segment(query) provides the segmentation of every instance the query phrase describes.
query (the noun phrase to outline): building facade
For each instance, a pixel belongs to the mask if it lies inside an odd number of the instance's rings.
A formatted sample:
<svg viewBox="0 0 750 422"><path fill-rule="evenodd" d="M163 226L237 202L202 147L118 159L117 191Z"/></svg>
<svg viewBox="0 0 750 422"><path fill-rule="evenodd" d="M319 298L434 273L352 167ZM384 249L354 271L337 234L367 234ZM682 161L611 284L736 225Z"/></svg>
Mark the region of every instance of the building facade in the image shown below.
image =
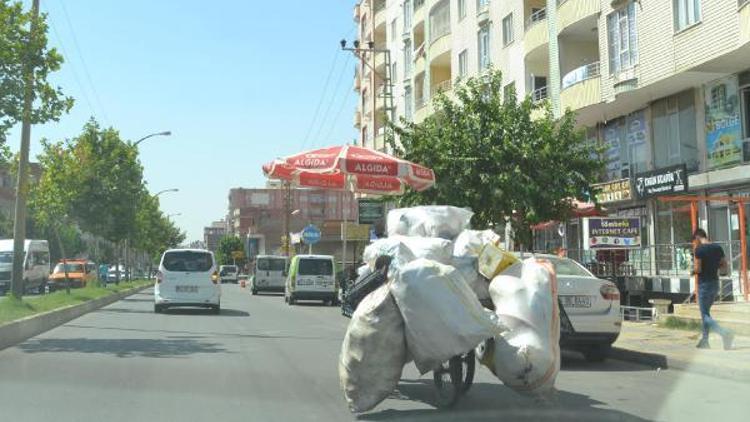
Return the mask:
<svg viewBox="0 0 750 422"><path fill-rule="evenodd" d="M694 225L706 228L711 238L723 245L732 269L721 293L738 299L743 294L741 238L749 242L747 228L743 234L739 206L725 198L750 197L750 0L363 0L353 9L361 43L371 42L389 51L392 63L386 72L377 53L364 57L355 76L355 86L361 97L354 119L363 145L382 149L383 116L378 114L377 93L389 75L393 85L395 117L419 122L432 113L431 99L440 89L449 95L460 78L479 75L490 66L503 72L505 93L531 97L534 101L550 101L556 113L570 108L589 138L606 145L606 176L597 182L623 187L628 191L610 195L603 201L609 215L641 218L643 248L630 251L611 273L625 278L633 289L670 294L687 294L693 287L690 275L690 236ZM564 243L571 255L582 262L594 262L598 258L582 250L581 220L569 221L562 238L555 229L537 234L537 249L549 250ZM666 201L663 194L640 195L644 179L676 169L685 170L685 202ZM707 196L724 198L707 202ZM750 210L744 203L745 220Z"/></svg>
<svg viewBox="0 0 750 422"><path fill-rule="evenodd" d="M212 222L210 226L204 227L204 238L203 242L205 246L205 248L211 251L216 251L221 238L227 235L227 224L225 220L219 220L219 221Z"/></svg>

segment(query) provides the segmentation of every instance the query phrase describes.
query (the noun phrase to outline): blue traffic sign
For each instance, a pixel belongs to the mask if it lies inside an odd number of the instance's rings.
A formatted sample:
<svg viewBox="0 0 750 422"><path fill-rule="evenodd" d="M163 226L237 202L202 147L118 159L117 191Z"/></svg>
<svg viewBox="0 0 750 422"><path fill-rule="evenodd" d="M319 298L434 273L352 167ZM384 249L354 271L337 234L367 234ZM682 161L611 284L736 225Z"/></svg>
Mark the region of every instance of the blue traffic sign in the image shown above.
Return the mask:
<svg viewBox="0 0 750 422"><path fill-rule="evenodd" d="M316 226L312 225L308 225L303 229L302 234L302 240L305 244L309 245L313 245L319 242L321 238L321 232Z"/></svg>

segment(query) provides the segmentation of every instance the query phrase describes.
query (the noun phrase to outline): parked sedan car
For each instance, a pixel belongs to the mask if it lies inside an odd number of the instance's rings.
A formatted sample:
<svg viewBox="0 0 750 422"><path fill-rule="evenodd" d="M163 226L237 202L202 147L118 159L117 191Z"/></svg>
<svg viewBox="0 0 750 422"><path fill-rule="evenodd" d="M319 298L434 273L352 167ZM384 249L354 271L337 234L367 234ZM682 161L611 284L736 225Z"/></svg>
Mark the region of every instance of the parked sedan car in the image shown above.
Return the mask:
<svg viewBox="0 0 750 422"><path fill-rule="evenodd" d="M577 262L571 259L545 254L535 254L535 257L548 260L552 263L557 272L558 294L564 313L562 313L560 344L562 348L580 351L588 361L604 361L611 351L611 347L618 337L621 329L622 320L620 308L620 292L614 283L598 278ZM568 317L570 324L566 324L564 314Z"/></svg>

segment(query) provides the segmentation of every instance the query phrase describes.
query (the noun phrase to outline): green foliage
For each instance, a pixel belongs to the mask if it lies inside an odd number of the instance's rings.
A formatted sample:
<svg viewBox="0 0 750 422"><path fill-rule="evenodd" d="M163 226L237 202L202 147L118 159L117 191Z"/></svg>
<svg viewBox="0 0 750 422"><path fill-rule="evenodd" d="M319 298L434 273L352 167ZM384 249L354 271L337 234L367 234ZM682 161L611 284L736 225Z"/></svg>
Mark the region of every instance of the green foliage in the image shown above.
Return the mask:
<svg viewBox="0 0 750 422"><path fill-rule="evenodd" d="M404 121L393 127L400 141L388 140L398 155L408 160L423 164L435 171L437 182L434 188L421 192L411 191L399 199L400 205L443 204L470 207L475 213L473 224L478 227L502 225L509 218L514 229L517 243L528 246L531 242L531 226L544 221L565 219L571 210L573 198L587 201L591 189L589 184L595 181L604 164L599 157L599 148L585 141L583 132L576 129L574 113L568 111L556 121L548 106L533 103L529 96L519 102L515 95L502 99L503 84L500 72L492 71L483 76L466 80L454 89L455 101L441 93L434 100L435 112L419 124Z"/></svg>
<svg viewBox="0 0 750 422"><path fill-rule="evenodd" d="M241 266L245 265L246 259L244 245L241 239L235 236L224 236L219 242L216 253L216 258L219 265L233 265L236 261L236 265ZM232 253L238 251L242 253L242 259L233 259Z"/></svg>
<svg viewBox="0 0 750 422"><path fill-rule="evenodd" d="M685 330L690 331L702 331L702 326L700 321L691 319L681 319L673 316L669 316L664 320L660 322L659 321L659 325L664 328Z"/></svg>
<svg viewBox="0 0 750 422"><path fill-rule="evenodd" d="M53 48L48 48L47 29L47 14L41 14L35 24L35 32L31 38L31 25L32 17L30 12L25 12L21 1L0 0L0 144L4 144L7 130L23 119L24 89L26 85L24 76L29 65L33 66L34 72L33 92L35 100L30 119L33 125L58 120L61 115L68 112L73 104L73 99L64 95L60 87L54 86L47 80L50 74L60 69L64 58Z"/></svg>

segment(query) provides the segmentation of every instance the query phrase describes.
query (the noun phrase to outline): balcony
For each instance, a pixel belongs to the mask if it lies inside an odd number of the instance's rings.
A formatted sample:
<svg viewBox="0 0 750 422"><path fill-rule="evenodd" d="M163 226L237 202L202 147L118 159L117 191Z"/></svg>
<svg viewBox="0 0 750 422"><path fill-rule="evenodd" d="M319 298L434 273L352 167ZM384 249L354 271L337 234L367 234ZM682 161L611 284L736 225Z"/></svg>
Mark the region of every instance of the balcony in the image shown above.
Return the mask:
<svg viewBox="0 0 750 422"><path fill-rule="evenodd" d="M598 104L602 101L601 92L601 82L599 61L578 68L565 75L562 80L562 90L560 96L561 107L563 110L567 109L576 110L596 104Z"/></svg>
<svg viewBox="0 0 750 422"><path fill-rule="evenodd" d="M414 114L414 123L420 123L433 112L433 108L429 100L423 97L415 99L415 106L416 110Z"/></svg>
<svg viewBox="0 0 750 422"><path fill-rule="evenodd" d="M425 61L426 63L425 55L424 44L423 44L417 48L414 53L414 63L413 74L417 75L425 71Z"/></svg>
<svg viewBox="0 0 750 422"><path fill-rule="evenodd" d="M525 53L527 56L538 49L547 45L548 41L548 32L546 22L546 9L540 9L529 16L526 22L524 40Z"/></svg>
<svg viewBox="0 0 750 422"><path fill-rule="evenodd" d="M353 18L356 23L359 23L360 19L360 5L359 3L354 6L353 14Z"/></svg>
<svg viewBox="0 0 750 422"><path fill-rule="evenodd" d="M434 38L430 45L429 50L429 54L432 62L446 54L450 55L451 47L451 43L450 30L449 30L438 37Z"/></svg>
<svg viewBox="0 0 750 422"><path fill-rule="evenodd" d="M386 62L385 64L386 54L384 53L374 53L375 57L374 58L374 65L376 73L381 75L385 73L385 68Z"/></svg>
<svg viewBox="0 0 750 422"><path fill-rule="evenodd" d="M361 80L360 73L358 69L355 69L355 73L353 87L353 91L358 92L361 88Z"/></svg>
<svg viewBox="0 0 750 422"><path fill-rule="evenodd" d="M597 27L596 19L601 10L600 4L600 0L564 0L560 2L558 9L558 32L563 33L567 30L579 30L575 27L581 26L580 31L590 31L592 27Z"/></svg>
<svg viewBox="0 0 750 422"><path fill-rule="evenodd" d="M358 110L354 112L353 126L358 129L361 128L361 112Z"/></svg>
<svg viewBox="0 0 750 422"><path fill-rule="evenodd" d="M740 26L740 46L750 42L750 0L739 0L739 18L740 22L744 22L746 24Z"/></svg>
<svg viewBox="0 0 750 422"><path fill-rule="evenodd" d="M448 93L452 88L452 80L450 79L446 79L432 86L430 91L431 93L431 97L432 97L436 96L439 92Z"/></svg>
<svg viewBox="0 0 750 422"><path fill-rule="evenodd" d="M543 86L534 90L531 95L533 103L537 103L546 100L548 97L548 90L547 86Z"/></svg>
<svg viewBox="0 0 750 422"><path fill-rule="evenodd" d="M411 21L413 28L420 24L424 24L425 16L425 8L423 3L419 6L415 3Z"/></svg>
<svg viewBox="0 0 750 422"><path fill-rule="evenodd" d="M483 4L479 5L478 4L477 13L477 22L479 25L483 24L489 20L490 18L489 8L490 2L488 1Z"/></svg>
<svg viewBox="0 0 750 422"><path fill-rule="evenodd" d="M385 12L385 8L377 9L377 4L374 10L374 20L375 32L385 32L386 18L387 13Z"/></svg>

